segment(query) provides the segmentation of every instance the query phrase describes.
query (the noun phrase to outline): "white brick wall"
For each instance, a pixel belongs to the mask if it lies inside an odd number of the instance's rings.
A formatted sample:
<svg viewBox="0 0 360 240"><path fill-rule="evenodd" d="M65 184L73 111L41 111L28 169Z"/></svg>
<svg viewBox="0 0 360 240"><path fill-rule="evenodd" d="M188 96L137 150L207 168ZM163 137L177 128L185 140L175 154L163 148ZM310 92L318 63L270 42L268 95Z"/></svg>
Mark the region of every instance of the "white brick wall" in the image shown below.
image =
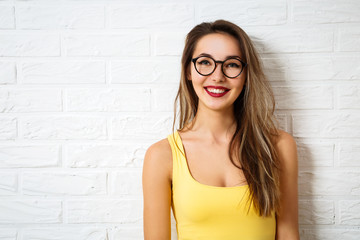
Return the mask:
<svg viewBox="0 0 360 240"><path fill-rule="evenodd" d="M154 1L138 0L134 1L70 0L55 1L35 0L2 0L0 7L0 240L33 240L37 239L60 240L142 240L142 209L141 172L144 153L151 143L164 137L171 132L173 102L179 79L181 53L186 33L197 23L222 18L235 22L247 31L257 46L265 65L265 69L276 95L278 109L276 113L282 128L289 132L297 139L299 154L299 218L302 240L358 240L360 234L360 2L356 0L292 0L220 1L212 0ZM176 236L173 222L173 239Z"/></svg>

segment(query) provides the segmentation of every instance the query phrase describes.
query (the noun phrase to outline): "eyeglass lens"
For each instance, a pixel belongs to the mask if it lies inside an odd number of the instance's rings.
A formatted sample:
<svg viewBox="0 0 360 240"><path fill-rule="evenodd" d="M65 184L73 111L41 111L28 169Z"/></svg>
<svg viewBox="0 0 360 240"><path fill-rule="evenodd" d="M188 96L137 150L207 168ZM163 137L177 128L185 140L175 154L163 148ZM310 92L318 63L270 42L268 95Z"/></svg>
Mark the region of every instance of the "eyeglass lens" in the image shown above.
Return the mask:
<svg viewBox="0 0 360 240"><path fill-rule="evenodd" d="M230 58L232 59L227 59L223 64L222 66L223 72L227 77L235 77L239 75L241 73L242 69L242 64L240 60ZM211 58L207 57L201 57L196 60L196 61L195 65L196 69L200 74L204 75L208 75L212 73L215 69L216 65L215 61Z"/></svg>

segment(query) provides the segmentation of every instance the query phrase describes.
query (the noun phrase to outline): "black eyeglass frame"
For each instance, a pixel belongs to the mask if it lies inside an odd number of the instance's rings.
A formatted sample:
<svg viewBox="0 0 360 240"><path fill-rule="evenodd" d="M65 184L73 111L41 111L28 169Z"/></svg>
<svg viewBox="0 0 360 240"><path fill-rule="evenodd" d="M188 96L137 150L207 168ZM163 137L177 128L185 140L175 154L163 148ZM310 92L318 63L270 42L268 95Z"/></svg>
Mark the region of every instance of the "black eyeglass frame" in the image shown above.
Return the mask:
<svg viewBox="0 0 360 240"><path fill-rule="evenodd" d="M239 58L235 57L231 57L224 60L225 61L216 60L209 56L198 56L200 57L192 58L191 61L193 62L195 69L200 75L204 76L208 76L212 74L216 69L217 63L219 63L221 64L221 68L222 72L226 77L231 78L235 78L241 75L241 74L247 65L248 64L244 62ZM234 59L239 60L242 66L242 68L239 74L233 77L229 77L229 76L225 74L223 67L225 62L230 59ZM213 70L213 71L208 74L203 74L199 72L196 66L196 62L199 58L203 58L202 57L210 58L211 59L215 62L215 66Z"/></svg>

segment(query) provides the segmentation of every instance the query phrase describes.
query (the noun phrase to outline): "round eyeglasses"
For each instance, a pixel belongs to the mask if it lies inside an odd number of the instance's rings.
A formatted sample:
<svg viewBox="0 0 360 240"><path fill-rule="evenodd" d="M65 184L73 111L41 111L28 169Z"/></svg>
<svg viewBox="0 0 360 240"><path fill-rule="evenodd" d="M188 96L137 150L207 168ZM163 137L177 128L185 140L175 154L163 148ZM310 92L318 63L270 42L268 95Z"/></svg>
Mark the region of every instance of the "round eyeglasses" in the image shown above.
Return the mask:
<svg viewBox="0 0 360 240"><path fill-rule="evenodd" d="M227 59L224 61L219 61L215 60L211 57L207 56L199 56L201 57L194 58L191 60L194 64L194 66L196 70L200 75L207 76L211 74L215 71L217 62L221 64L221 69L224 75L229 78L235 78L239 76L247 65L247 63L243 62L243 61L236 57L232 57Z"/></svg>

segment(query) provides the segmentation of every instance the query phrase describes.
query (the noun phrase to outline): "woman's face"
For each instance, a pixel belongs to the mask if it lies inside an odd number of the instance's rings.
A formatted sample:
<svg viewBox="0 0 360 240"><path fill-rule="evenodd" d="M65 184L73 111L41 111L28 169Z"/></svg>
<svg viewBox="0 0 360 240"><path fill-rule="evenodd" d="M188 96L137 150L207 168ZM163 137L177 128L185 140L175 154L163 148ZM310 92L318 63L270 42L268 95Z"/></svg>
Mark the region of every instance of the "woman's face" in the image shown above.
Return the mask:
<svg viewBox="0 0 360 240"><path fill-rule="evenodd" d="M217 63L214 72L207 76L204 76L198 73L192 61L188 77L192 82L195 91L199 99L199 108L206 108L219 111L229 110L242 91L246 77L246 71L244 70L240 75L235 78L230 78L224 75L221 68L221 63ZM221 33L213 33L204 36L199 40L194 51L192 58L196 58L200 56L209 56L218 61L224 61L231 56L234 57L236 56L242 59L241 52L237 42L235 38L227 34ZM206 68L212 64L205 60L197 63L198 71L200 67ZM238 65L231 63L225 65L224 68L233 69Z"/></svg>

